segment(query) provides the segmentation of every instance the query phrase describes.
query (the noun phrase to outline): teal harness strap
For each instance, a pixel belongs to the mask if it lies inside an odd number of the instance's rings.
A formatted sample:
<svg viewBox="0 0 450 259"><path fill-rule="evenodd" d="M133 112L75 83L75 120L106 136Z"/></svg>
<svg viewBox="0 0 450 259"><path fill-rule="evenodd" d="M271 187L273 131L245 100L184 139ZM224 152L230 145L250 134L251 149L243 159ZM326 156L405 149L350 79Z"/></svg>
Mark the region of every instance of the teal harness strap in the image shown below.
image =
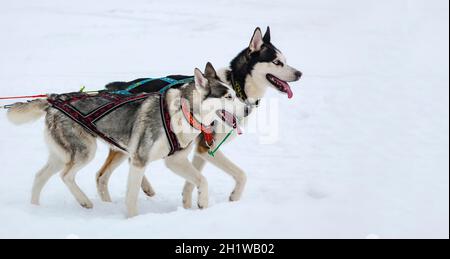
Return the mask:
<svg viewBox="0 0 450 259"><path fill-rule="evenodd" d="M159 91L161 94L163 93L175 85L186 84L186 83L190 83L194 81L194 77L190 78L188 78L181 80L173 80L175 79L168 78L160 79L167 82L172 81L170 84L163 88ZM166 79L170 79L168 80L166 81Z"/></svg>
<svg viewBox="0 0 450 259"><path fill-rule="evenodd" d="M178 82L179 81L171 78L165 77L163 78L158 78L161 80L166 82L170 84Z"/></svg>
<svg viewBox="0 0 450 259"><path fill-rule="evenodd" d="M151 78L149 78L136 83L128 87L127 89L123 90L116 91L117 94L130 95L131 93L129 92L136 88L146 83L156 80L157 79Z"/></svg>
<svg viewBox="0 0 450 259"><path fill-rule="evenodd" d="M176 85L179 85L193 82L194 81L194 77L178 80L167 77L162 77L164 78L151 78L143 80L132 85L127 88L128 89L116 91L115 93L125 95L130 95L132 90L144 84L151 82L155 80L160 80L164 81L169 84L163 88L159 91L159 93L163 93L172 87Z"/></svg>
<svg viewBox="0 0 450 259"><path fill-rule="evenodd" d="M126 89L126 91L130 91L137 87L138 87L146 83L156 80L157 79L150 78L148 79L146 79L136 83L130 86Z"/></svg>

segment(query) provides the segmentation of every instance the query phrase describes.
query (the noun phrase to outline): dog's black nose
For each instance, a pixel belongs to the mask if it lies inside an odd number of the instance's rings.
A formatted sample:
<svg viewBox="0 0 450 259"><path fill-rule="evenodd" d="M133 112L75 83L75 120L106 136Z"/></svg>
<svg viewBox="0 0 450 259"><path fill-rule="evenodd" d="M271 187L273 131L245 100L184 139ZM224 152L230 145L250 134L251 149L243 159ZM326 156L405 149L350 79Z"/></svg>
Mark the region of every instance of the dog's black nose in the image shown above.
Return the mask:
<svg viewBox="0 0 450 259"><path fill-rule="evenodd" d="M297 78L298 81L302 76L303 75L302 72L298 71L296 71L295 74Z"/></svg>

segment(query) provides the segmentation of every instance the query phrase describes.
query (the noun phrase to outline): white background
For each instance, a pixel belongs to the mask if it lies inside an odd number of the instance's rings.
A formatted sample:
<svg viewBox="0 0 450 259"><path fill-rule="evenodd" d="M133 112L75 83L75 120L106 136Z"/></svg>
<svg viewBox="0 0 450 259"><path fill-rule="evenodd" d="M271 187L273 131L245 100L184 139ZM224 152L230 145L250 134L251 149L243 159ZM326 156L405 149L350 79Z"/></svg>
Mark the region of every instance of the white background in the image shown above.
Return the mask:
<svg viewBox="0 0 450 259"><path fill-rule="evenodd" d="M115 237L180 238L449 238L449 152L448 1L444 0L364 0L327 1L285 0L147 1L143 0L111 1L1 0L0 9L0 96L76 91L83 85L94 91L111 81L172 74L192 74L194 66L203 67L207 60L222 68L247 45L256 26L271 26L273 43L284 52L290 64L304 72L302 82L292 84L295 96L292 101L272 90L267 95L280 101L280 140L272 145L262 145L256 133L243 136L222 149L248 173L248 186L241 202L228 204L228 196L233 187L233 180L214 167L207 167L205 173L210 183L211 208L203 211L181 209L182 179L169 172L161 162L152 164L147 174L157 191L156 198L140 198L141 217L125 220L124 197L128 165L123 165L111 179L112 204L102 203L95 191L95 174L107 154L107 148L101 144L96 160L78 175L78 183L94 202L95 208L89 211L80 208L60 179L55 176L44 189L41 208L28 205L33 176L45 163L47 155L42 135L43 121L23 127L8 124L4 111L0 111L0 238L51 237L111 238Z"/></svg>

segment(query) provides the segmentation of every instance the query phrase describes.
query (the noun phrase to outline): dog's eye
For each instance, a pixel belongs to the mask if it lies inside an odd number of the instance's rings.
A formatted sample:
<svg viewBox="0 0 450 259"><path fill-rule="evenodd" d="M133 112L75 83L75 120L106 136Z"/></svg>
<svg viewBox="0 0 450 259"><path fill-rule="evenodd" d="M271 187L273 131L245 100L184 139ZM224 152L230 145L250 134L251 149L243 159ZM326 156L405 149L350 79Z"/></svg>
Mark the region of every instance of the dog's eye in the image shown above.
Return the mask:
<svg viewBox="0 0 450 259"><path fill-rule="evenodd" d="M272 64L274 64L278 66L284 66L284 65L281 61L277 60L272 62L274 63Z"/></svg>

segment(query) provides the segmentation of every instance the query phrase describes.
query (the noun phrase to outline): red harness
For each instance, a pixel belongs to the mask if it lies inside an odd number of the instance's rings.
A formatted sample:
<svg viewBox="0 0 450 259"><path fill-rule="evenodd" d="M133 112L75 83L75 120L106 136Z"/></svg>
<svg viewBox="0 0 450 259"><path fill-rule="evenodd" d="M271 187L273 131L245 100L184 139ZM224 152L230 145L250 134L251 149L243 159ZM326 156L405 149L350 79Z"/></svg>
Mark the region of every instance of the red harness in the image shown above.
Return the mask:
<svg viewBox="0 0 450 259"><path fill-rule="evenodd" d="M207 145L211 148L214 144L214 127L212 126L206 126L199 122L195 117L191 111L189 107L188 101L186 99L182 99L181 102L182 109L184 116L191 126L192 127L200 131L203 135Z"/></svg>

